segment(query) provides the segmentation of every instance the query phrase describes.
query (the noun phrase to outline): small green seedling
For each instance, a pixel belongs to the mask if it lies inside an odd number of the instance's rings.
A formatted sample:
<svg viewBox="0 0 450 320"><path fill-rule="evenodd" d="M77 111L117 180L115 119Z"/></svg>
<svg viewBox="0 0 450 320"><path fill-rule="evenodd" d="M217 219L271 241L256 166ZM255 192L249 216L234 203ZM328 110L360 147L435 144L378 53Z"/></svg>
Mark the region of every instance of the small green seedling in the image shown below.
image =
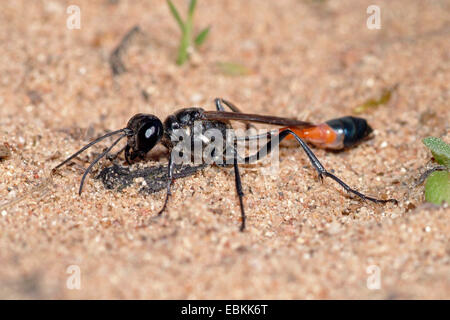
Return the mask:
<svg viewBox="0 0 450 320"><path fill-rule="evenodd" d="M450 204L450 145L438 138L434 137L430 137L423 139L423 143L430 149L434 159L441 165L429 171L425 187L425 201L441 205L444 201Z"/></svg>
<svg viewBox="0 0 450 320"><path fill-rule="evenodd" d="M435 160L440 164L447 167L448 168L450 168L450 145L446 143L442 140L438 138L434 137L428 137L424 139L423 138L423 143L430 149Z"/></svg>
<svg viewBox="0 0 450 320"><path fill-rule="evenodd" d="M188 60L189 56L193 49L193 44L198 47L202 45L206 39L210 31L210 27L205 28L196 35L194 39L192 38L193 28L193 17L196 5L197 0L190 0L189 6L188 13L186 21L183 21L178 11L174 5L171 0L167 0L168 5L171 12L178 24L182 33L178 51L178 54L176 62L178 65L182 65Z"/></svg>
<svg viewBox="0 0 450 320"><path fill-rule="evenodd" d="M362 104L354 108L353 111L354 114L360 114L370 109L374 109L380 106L380 105L387 104L390 100L392 96L392 93L396 90L398 85L394 85L393 87L386 89L384 89L379 98L372 98L368 100Z"/></svg>
<svg viewBox="0 0 450 320"><path fill-rule="evenodd" d="M229 62L217 62L217 67L219 71L220 72L225 75L232 76L243 76L248 75L252 73L252 70L239 63Z"/></svg>

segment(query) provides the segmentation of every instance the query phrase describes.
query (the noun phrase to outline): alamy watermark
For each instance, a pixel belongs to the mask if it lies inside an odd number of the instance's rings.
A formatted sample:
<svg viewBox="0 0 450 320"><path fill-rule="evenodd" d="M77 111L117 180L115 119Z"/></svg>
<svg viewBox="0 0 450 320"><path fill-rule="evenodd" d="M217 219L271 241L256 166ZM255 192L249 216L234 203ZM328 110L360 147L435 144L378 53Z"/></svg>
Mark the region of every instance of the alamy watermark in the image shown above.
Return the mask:
<svg viewBox="0 0 450 320"><path fill-rule="evenodd" d="M66 285L67 289L72 290L80 290L81 288L81 270L79 266L77 265L71 265L66 269L66 273L69 274L69 275L66 281Z"/></svg>
<svg viewBox="0 0 450 320"><path fill-rule="evenodd" d="M370 290L380 290L381 288L381 270L379 266L375 265L371 265L367 267L366 271L369 275L366 282L367 288Z"/></svg>
<svg viewBox="0 0 450 320"><path fill-rule="evenodd" d="M69 7L68 5L66 12L69 16L66 21L66 27L71 30L76 29L81 29L81 11L79 6L75 5L70 5Z"/></svg>
<svg viewBox="0 0 450 320"><path fill-rule="evenodd" d="M368 29L372 30L375 29L381 29L381 11L379 6L375 5L370 5L369 7L368 5L366 12L370 15L367 19L366 24Z"/></svg>
<svg viewBox="0 0 450 320"><path fill-rule="evenodd" d="M223 130L215 128L204 129L202 121L195 121L193 127L173 130L170 138L173 145L171 153L172 162L177 165L182 164L184 165L189 164L199 165L203 163L229 166L233 165L235 161L239 164L250 163L265 159L270 163L270 170L264 170L263 174L273 174L278 172L279 166L279 130L267 131L263 130L256 133L242 130L243 129L229 129Z"/></svg>

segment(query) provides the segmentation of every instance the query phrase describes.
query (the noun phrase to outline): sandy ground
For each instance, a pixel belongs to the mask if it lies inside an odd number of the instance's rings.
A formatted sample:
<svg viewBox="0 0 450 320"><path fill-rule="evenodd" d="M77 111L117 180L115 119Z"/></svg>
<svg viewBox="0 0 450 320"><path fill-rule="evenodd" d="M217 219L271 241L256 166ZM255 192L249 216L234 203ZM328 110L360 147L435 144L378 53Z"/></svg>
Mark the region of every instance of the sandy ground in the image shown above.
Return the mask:
<svg viewBox="0 0 450 320"><path fill-rule="evenodd" d="M232 170L213 167L176 182L166 216L141 229L140 225L154 215L162 204L164 192L143 196L134 186L121 193L108 190L91 175L81 196L76 195L81 175L88 162L108 144L103 142L60 171L45 194L37 192L25 200L0 212L0 298L98 298L195 299L240 298L251 299L358 298L379 299L450 298L450 209L424 204L423 186L415 187L414 182L430 163L431 156L420 141L431 134L449 141L450 25L450 1L377 1L381 8L381 30L366 29L367 7L375 1L200 1L195 19L197 28L212 25L211 35L190 65L175 66L179 31L164 1L76 1L81 9L81 30L68 30L66 25L68 1L1 1L0 17L0 144L8 143L12 156L0 162L0 200L7 201L21 196L43 181L51 168L93 138L107 131L124 127L129 118L137 112L153 113L163 118L181 107L201 106L212 111L214 97L225 97L248 112L294 117L319 122L351 113L354 107L380 94L383 89L399 84L390 103L362 114L376 130L374 138L346 152L334 153L314 149L322 163L355 188L373 196L398 198L399 205L376 205L351 198L330 179L321 184L303 153L292 143L280 148L280 172L270 177L259 174L265 163L241 167L249 226L244 234L239 232L240 217ZM123 59L129 72L113 79L107 58L124 34L137 23L143 31L131 44ZM216 67L220 62L238 62L253 71L247 76L227 76ZM145 166L167 161L164 148L158 147L145 161L135 165ZM80 272L81 289L70 287L72 270ZM371 278L367 268L380 275L380 289L371 287ZM110 163L105 159L96 170ZM185 1L174 1L181 8Z"/></svg>

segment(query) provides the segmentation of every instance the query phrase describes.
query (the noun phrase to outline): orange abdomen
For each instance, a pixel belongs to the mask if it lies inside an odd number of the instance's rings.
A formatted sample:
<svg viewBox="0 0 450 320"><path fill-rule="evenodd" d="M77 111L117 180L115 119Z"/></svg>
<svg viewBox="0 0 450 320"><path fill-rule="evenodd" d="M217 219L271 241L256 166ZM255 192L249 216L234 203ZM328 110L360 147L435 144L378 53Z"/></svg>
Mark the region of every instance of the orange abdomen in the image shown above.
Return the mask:
<svg viewBox="0 0 450 320"><path fill-rule="evenodd" d="M342 149L346 147L350 147L360 142L372 132L372 128L368 125L366 119L348 116L327 121L327 122L314 126L302 128L294 127L287 127L280 129L280 132L287 129L291 130L301 138L319 147L333 149ZM286 139L292 139L292 136L287 136Z"/></svg>
<svg viewBox="0 0 450 320"><path fill-rule="evenodd" d="M340 134L334 130L326 123L323 123L313 127L303 128L288 127L282 128L281 127L280 132L284 130L289 129L306 141L315 145L322 148L337 149L344 148L342 143L343 139L342 134ZM287 136L286 139L293 139L293 136Z"/></svg>

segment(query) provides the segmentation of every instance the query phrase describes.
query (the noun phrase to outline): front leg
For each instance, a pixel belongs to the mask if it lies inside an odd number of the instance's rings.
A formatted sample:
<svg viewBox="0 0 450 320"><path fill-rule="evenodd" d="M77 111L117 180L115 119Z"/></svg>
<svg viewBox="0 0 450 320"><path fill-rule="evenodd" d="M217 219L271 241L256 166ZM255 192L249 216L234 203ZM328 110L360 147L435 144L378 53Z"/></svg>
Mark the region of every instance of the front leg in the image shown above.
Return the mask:
<svg viewBox="0 0 450 320"><path fill-rule="evenodd" d="M240 232L244 231L245 227L246 218L243 200L244 193L243 192L242 186L241 179L238 166L238 157L236 149L235 150L234 158L233 160L235 177L235 181L236 189L239 200L240 207L241 213L241 221Z"/></svg>
<svg viewBox="0 0 450 320"><path fill-rule="evenodd" d="M130 149L131 149L129 145L127 144L125 147L124 155L127 163L129 165L131 165L130 158Z"/></svg>
<svg viewBox="0 0 450 320"><path fill-rule="evenodd" d="M173 183L173 176L174 168L174 164L172 156L172 152L170 152L168 166L168 173L167 188L166 197L162 209L159 211L158 216L162 216L161 215L165 210L167 206L168 201L171 194L171 187Z"/></svg>
<svg viewBox="0 0 450 320"><path fill-rule="evenodd" d="M108 154L106 157L108 160L112 162L113 161L117 158L120 154L121 153L128 148L129 148L128 144L121 149L115 153L111 154Z"/></svg>

